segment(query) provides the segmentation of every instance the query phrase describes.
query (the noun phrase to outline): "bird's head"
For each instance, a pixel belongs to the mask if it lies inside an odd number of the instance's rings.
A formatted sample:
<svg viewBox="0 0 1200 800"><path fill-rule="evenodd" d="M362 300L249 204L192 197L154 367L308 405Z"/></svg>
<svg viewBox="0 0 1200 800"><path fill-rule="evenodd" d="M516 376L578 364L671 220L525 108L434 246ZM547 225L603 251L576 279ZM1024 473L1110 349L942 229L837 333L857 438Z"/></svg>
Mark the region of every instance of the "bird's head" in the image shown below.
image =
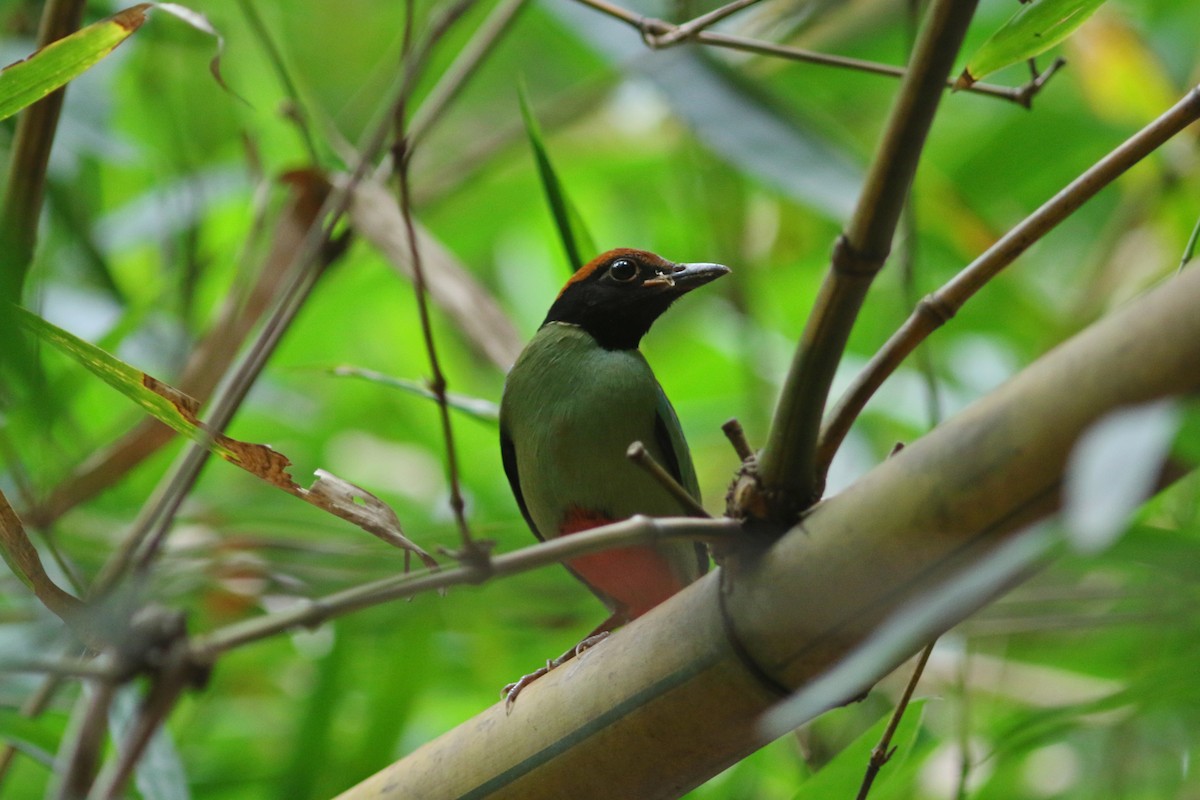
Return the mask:
<svg viewBox="0 0 1200 800"><path fill-rule="evenodd" d="M610 350L635 348L656 319L680 296L729 272L729 267L712 263L672 263L653 253L632 249L615 249L600 255L579 269L568 281L551 307L543 325L556 322L580 326L594 337L600 345Z"/></svg>

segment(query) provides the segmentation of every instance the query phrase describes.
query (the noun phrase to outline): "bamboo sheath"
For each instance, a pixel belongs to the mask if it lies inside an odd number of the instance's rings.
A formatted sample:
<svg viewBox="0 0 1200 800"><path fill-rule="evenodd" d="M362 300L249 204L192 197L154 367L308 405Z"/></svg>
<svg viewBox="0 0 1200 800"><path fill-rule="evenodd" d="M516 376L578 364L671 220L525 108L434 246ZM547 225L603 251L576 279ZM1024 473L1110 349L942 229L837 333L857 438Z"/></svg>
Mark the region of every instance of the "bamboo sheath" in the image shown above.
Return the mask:
<svg viewBox="0 0 1200 800"><path fill-rule="evenodd" d="M797 688L840 660L902 604L929 591L1058 506L1058 489L1068 454L1081 433L1105 414L1124 406L1200 390L1200 269L1192 269L1107 317L1040 359L1013 379L816 508L764 555L739 558L697 583L526 690L509 716L499 703L341 795L342 800L369 798L669 798L679 796L762 745L755 721L776 699L771 681ZM745 653L734 652L721 611L722 602ZM746 665L747 657L773 680L765 681ZM877 678L895 665L878 664Z"/></svg>

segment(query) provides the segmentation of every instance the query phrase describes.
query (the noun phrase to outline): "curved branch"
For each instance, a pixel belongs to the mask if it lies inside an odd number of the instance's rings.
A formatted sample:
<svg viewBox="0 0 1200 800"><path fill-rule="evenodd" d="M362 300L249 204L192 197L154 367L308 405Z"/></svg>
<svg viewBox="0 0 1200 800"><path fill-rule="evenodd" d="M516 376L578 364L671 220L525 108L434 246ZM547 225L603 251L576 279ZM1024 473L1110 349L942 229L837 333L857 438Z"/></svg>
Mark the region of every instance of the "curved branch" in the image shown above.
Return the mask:
<svg viewBox="0 0 1200 800"><path fill-rule="evenodd" d="M850 223L836 244L828 272L791 365L762 456L757 479L744 494L755 514L788 523L819 498L823 490L815 462L818 432L830 386L866 292L885 261L936 109L976 4L974 0L936 0L916 44L914 54Z"/></svg>
<svg viewBox="0 0 1200 800"><path fill-rule="evenodd" d="M878 388L925 338L952 318L961 307L992 278L1077 209L1147 155L1200 118L1200 89L1198 85L1170 109L1096 163L1000 239L939 290L921 300L910 316L865 366L831 412L821 432L817 450L817 470L822 482L836 452L854 421Z"/></svg>

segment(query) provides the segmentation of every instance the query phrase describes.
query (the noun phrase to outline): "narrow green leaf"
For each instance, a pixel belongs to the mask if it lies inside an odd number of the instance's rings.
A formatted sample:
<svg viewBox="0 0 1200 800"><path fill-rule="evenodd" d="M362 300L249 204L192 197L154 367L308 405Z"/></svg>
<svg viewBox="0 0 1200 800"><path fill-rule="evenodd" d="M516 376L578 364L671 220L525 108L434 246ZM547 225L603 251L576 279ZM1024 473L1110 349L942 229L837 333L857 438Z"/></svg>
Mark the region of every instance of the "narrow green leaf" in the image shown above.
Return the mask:
<svg viewBox="0 0 1200 800"><path fill-rule="evenodd" d="M1021 6L1013 16L985 42L969 60L966 68L956 83L956 88L965 88L985 76L1002 68L1037 56L1064 40L1098 9L1105 0L1034 0Z"/></svg>
<svg viewBox="0 0 1200 800"><path fill-rule="evenodd" d="M437 398L434 393L417 382L391 376L371 370L349 366L340 366L333 369L332 373L337 376L358 378L398 389L435 402ZM499 417L498 405L487 400L454 393L447 393L446 400L450 408L485 422L495 423Z"/></svg>
<svg viewBox="0 0 1200 800"><path fill-rule="evenodd" d="M90 343L17 306L11 306L17 315L18 321L39 338L61 351L142 407L148 413L174 430L208 446L216 455L239 464L240 455L226 443L233 440L210 436L196 416L199 407L196 401Z"/></svg>
<svg viewBox="0 0 1200 800"><path fill-rule="evenodd" d="M585 263L583 253L595 254L595 246L580 216L567 197L550 160L539 126L532 112L523 81L518 86L518 97L526 132L534 155L540 179L562 243L570 271L574 272Z"/></svg>
<svg viewBox="0 0 1200 800"><path fill-rule="evenodd" d="M1178 269L1178 271L1182 271L1183 269L1195 256L1198 241L1200 241L1200 219L1197 219L1184 249Z"/></svg>
<svg viewBox="0 0 1200 800"><path fill-rule="evenodd" d="M143 24L149 4L143 3L129 8L43 47L24 60L15 63L0 71L0 119L7 118L59 88L88 69L110 53Z"/></svg>
<svg viewBox="0 0 1200 800"><path fill-rule="evenodd" d="M139 405L156 419L207 448L211 452L294 496L352 523L395 546L414 553L428 566L437 566L433 557L405 536L393 510L369 492L321 470L317 470L318 480L307 490L294 481L288 471L291 463L287 457L265 445L241 441L211 430L198 417L200 403L192 397L125 363L99 348L16 306L12 306L18 322L44 341L60 350Z"/></svg>

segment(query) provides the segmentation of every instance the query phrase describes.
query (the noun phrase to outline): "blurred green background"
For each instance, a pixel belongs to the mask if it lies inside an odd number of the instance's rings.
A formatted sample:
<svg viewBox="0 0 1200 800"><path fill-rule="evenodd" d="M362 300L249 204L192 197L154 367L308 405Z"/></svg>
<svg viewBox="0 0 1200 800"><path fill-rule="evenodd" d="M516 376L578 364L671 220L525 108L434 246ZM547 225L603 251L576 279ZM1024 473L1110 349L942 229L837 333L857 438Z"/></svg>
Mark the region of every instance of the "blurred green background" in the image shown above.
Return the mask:
<svg viewBox="0 0 1200 800"><path fill-rule="evenodd" d="M412 180L417 219L491 295L526 339L569 274L521 124L516 87L523 80L560 178L601 250L622 245L732 266L730 278L677 304L642 344L685 425L708 508L717 513L738 462L719 425L736 416L760 446L793 349L898 85L890 78L712 49L646 50L635 31L567 0L530 1L445 115L414 150ZM296 87L318 157L315 165L286 110L290 103L241 2L191 0L222 34L224 90L208 72L216 41L162 13L67 91L26 306L170 383L246 266L261 261L289 191L277 178L289 169L345 170L397 72L405 8L392 0L251 0ZM1200 580L1197 482L1191 477L1148 506L1114 549L1059 562L942 639L897 754L871 797L1199 798L1200 718ZM363 611L312 631L279 636L222 658L207 689L187 696L169 720L181 774L162 767L175 796L221 799L329 797L496 701L500 688L576 641L607 612L559 567ZM1039 204L1200 81L1200 5L1191 0L1113 0L1054 52L1070 62L1026 108L964 91L945 96L918 173L909 223L894 251L913 254L908 271L897 256L876 282L856 326L835 394L912 309ZM1000 276L922 349L938 388L933 399L916 361L895 374L868 408L836 460L829 491L836 492L904 442L982 395L1065 338L1175 270L1200 210L1200 164L1194 127L1111 186ZM437 410L429 400L330 371L348 364L420 382L430 375L411 285L359 234L321 281L228 432L286 453L301 484L322 467L390 502L410 537L429 550L456 545ZM223 463L210 463L182 510L155 575L159 600L187 610L193 632L401 571L403 554ZM26 508L141 418L137 407L54 352L43 352L47 380L37 408L7 408L1 490ZM689 798L847 797L857 790L865 749L843 750L887 714L905 678L888 678L864 703L831 712L695 790ZM766 2L732 18L725 30L800 47L901 65L912 38L908 4L897 0ZM37 534L86 582L97 571L182 448L177 441ZM501 470L495 424L456 414L454 426L471 529L506 552L532 543ZM498 402L505 373L460 332L460 321L435 309L434 330L451 391ZM12 718L41 678L0 675L0 732L52 752L79 707L79 686L68 684L32 727ZM53 622L12 575L0 575L0 651L27 654L51 647ZM415 109L496 4L480 1L439 41L415 95ZM30 54L41 3L7 0L0 7L0 62ZM40 797L50 771L37 757L19 756L0 786L2 797ZM967 40L969 54L1015 10L1015 1L984 0ZM716 5L681 1L642 10L678 20ZM1023 64L987 79L1015 87L1029 78ZM0 124L0 163L7 164L14 120ZM418 31L446 4L418 2ZM120 7L91 2L89 22Z"/></svg>

